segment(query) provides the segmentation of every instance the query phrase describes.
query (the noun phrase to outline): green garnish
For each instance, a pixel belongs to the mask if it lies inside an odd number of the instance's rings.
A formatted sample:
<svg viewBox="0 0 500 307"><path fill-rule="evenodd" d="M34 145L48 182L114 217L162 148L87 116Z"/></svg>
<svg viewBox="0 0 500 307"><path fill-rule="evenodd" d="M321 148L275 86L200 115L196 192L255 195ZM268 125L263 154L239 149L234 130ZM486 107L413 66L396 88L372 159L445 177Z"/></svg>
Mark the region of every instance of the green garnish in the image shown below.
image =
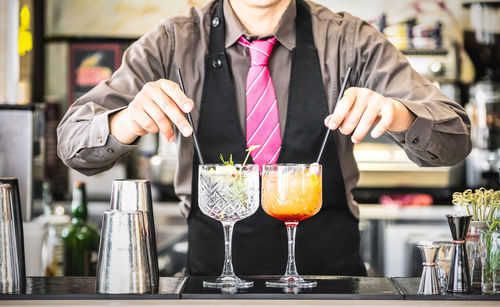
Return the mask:
<svg viewBox="0 0 500 307"><path fill-rule="evenodd" d="M247 153L246 157L243 163L239 169L236 168L233 161L232 154L230 154L229 161L225 161L225 160L222 154L220 154L220 159L225 166L231 166L235 168L237 174L234 174L231 176L237 179L235 188L236 188L233 192L235 197L246 207L247 196L245 192L244 193L244 188L242 170L248 160L250 153L262 145L253 145L246 149ZM224 215L224 211L220 214Z"/></svg>
<svg viewBox="0 0 500 307"><path fill-rule="evenodd" d="M239 171L241 177L241 170L246 164L250 155L250 153L256 149L261 147L261 145L253 145L246 149L247 153L246 157L242 165L241 166ZM220 159L226 167L227 166L234 166L234 162L232 156L232 154L230 154L229 161L225 161L223 156L224 155L220 154Z"/></svg>
<svg viewBox="0 0 500 307"><path fill-rule="evenodd" d="M229 161L225 161L222 154L220 154L220 158L224 165L227 166L234 166L234 163L232 158L232 154L230 154Z"/></svg>

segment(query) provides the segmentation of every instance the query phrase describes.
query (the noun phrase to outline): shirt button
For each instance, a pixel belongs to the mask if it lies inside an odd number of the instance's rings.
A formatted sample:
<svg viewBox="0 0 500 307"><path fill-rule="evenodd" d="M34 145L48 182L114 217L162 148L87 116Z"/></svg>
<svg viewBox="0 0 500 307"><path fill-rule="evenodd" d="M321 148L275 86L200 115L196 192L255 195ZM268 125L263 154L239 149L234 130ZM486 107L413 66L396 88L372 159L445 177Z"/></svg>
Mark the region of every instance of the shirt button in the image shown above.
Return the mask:
<svg viewBox="0 0 500 307"><path fill-rule="evenodd" d="M399 143L404 144L406 143L404 139L402 140L400 140Z"/></svg>
<svg viewBox="0 0 500 307"><path fill-rule="evenodd" d="M212 27L214 27L214 28L219 26L220 22L220 19L217 17L216 17L212 19Z"/></svg>
<svg viewBox="0 0 500 307"><path fill-rule="evenodd" d="M220 68L222 66L222 62L221 60L217 58L218 59L214 59L212 63L212 66L216 69Z"/></svg>
<svg viewBox="0 0 500 307"><path fill-rule="evenodd" d="M417 136L412 142L413 144L417 144L419 142L419 138Z"/></svg>
<svg viewBox="0 0 500 307"><path fill-rule="evenodd" d="M110 148L108 148L107 151L109 153L114 153L114 150Z"/></svg>
<svg viewBox="0 0 500 307"><path fill-rule="evenodd" d="M103 140L101 136L98 137L98 142L101 143L102 143Z"/></svg>

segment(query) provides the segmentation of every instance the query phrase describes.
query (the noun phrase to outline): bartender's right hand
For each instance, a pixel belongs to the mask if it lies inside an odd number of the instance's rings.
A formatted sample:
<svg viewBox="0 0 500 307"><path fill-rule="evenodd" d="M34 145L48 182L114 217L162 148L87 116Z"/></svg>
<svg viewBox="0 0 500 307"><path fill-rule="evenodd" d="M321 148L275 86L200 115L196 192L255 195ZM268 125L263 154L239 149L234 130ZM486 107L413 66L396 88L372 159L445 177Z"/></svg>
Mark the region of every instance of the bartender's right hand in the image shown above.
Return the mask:
<svg viewBox="0 0 500 307"><path fill-rule="evenodd" d="M192 134L192 129L184 114L189 112L193 109L194 105L193 101L186 96L177 83L165 79L161 79L156 81L146 83L128 107L115 114L110 117L110 133L120 142L124 144L130 144L138 137L150 133L156 133L161 132L166 139L171 143L175 140L173 125L176 126L183 136L188 137Z"/></svg>

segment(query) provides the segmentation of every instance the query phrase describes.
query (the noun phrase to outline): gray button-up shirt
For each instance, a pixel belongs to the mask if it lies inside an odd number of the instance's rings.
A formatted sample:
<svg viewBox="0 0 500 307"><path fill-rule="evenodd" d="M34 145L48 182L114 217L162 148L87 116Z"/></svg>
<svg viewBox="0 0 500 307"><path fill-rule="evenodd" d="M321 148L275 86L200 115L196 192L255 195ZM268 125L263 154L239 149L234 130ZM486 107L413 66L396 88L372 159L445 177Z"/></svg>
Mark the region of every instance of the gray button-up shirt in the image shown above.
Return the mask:
<svg viewBox="0 0 500 307"><path fill-rule="evenodd" d="M407 132L386 134L404 148L409 158L419 165L426 166L453 165L464 159L470 150L470 120L462 107L451 100L425 78L421 76L412 69L403 55L377 30L365 22L347 13L334 13L322 6L308 1L312 18L314 41L318 52L326 95L331 112L334 109L341 79L345 74L348 65L353 65L352 86L364 87L400 101L417 117ZM193 119L196 127L201 102L205 63L214 1L201 8L192 8L188 15L165 20L126 50L121 66L109 80L102 82L72 105L58 127L58 154L67 165L85 174L90 175L110 168L115 160L137 147L137 142L131 145L120 144L109 132L109 115L127 106L146 83L163 78L177 81L175 70L179 66L182 70L187 94L194 102ZM291 64L291 53L295 46L295 0L292 0L275 31L269 34L275 36L279 42L273 51L268 64L276 91L281 128L284 135ZM225 48L231 69L239 119L245 132L245 90L246 78L250 63L249 50L237 43L238 38L246 32L233 11L228 0L224 0L224 13L226 24ZM177 131L178 164L175 179L175 191L182 201L181 208L186 215L190 206L193 148L192 139L182 137ZM357 184L359 173L353 154L353 144L348 136L334 132L347 195L348 205L355 216L359 216L358 207L350 192Z"/></svg>

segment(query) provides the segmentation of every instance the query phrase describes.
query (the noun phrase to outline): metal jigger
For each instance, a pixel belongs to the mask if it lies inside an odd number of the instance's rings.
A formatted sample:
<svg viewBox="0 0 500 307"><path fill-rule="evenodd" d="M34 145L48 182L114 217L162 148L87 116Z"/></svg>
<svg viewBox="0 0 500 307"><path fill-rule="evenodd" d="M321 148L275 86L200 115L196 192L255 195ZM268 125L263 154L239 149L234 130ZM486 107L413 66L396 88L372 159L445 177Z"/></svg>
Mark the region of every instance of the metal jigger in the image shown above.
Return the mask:
<svg viewBox="0 0 500 307"><path fill-rule="evenodd" d="M438 253L440 246L432 244L419 244L418 247L420 251L423 261L423 267L422 274L419 287L417 294L422 295L434 295L440 294L439 285L437 277L437 273L435 263Z"/></svg>
<svg viewBox="0 0 500 307"><path fill-rule="evenodd" d="M470 273L465 241L466 236L472 215L446 215L449 224L453 239L452 256L450 264L450 269L448 277L448 285L447 292L454 293L469 293L471 290Z"/></svg>
<svg viewBox="0 0 500 307"><path fill-rule="evenodd" d="M146 180L114 180L113 182L110 206L110 210L123 211L138 211L143 212L145 229L147 241L147 250L150 267L151 285L153 293L157 290L159 282L159 272L157 252L152 201L150 181Z"/></svg>
<svg viewBox="0 0 500 307"><path fill-rule="evenodd" d="M19 257L24 254L24 246L20 244L18 237L23 234L18 230L23 226L18 224L20 219L20 208L14 208L19 204L15 204L12 188L11 184L0 184L0 293L20 293L24 291L26 282L24 271L25 266L24 261L24 257Z"/></svg>

